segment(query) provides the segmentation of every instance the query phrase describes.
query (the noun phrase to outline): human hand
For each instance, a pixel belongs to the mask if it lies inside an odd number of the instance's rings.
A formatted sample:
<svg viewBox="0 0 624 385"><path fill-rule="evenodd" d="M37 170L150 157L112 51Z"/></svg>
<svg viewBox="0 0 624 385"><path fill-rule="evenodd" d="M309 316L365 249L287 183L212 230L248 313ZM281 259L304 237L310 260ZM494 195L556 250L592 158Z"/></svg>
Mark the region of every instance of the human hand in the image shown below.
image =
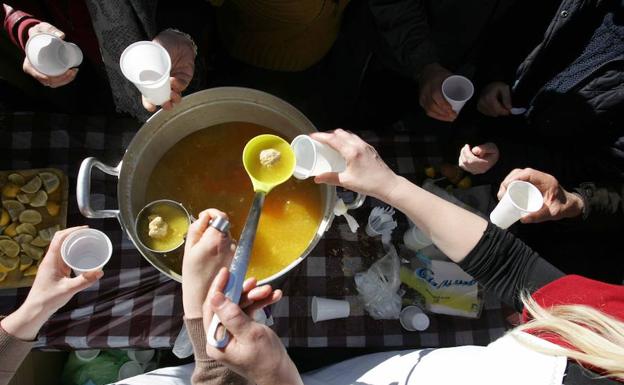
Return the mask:
<svg viewBox="0 0 624 385"><path fill-rule="evenodd" d="M201 212L197 221L191 224L187 234L182 269L182 285L184 310L186 318L198 318L202 316L202 307L211 284L219 269L223 267L229 267L235 250L235 244L229 234L225 234L209 225L210 220L218 216L228 219L227 214L215 209L209 209Z"/></svg>
<svg viewBox="0 0 624 385"><path fill-rule="evenodd" d="M171 99L163 104L162 108L166 110L172 109L175 104L180 102L182 97L182 93L188 86L193 77L196 52L196 48L194 42L186 34L170 29L168 29L158 34L152 41L159 44L165 48L169 54L171 59L171 67L170 76L172 92L171 93ZM157 106L151 103L142 95L142 102L145 109L151 112L156 111Z"/></svg>
<svg viewBox="0 0 624 385"><path fill-rule="evenodd" d="M384 162L374 148L356 135L337 128L334 132L313 133L309 134L312 138L331 147L340 153L346 161L346 169L340 173L327 173L316 176L314 180L318 183L325 183L340 186L359 193L376 197L382 200L388 199L388 197L398 182L399 178Z"/></svg>
<svg viewBox="0 0 624 385"><path fill-rule="evenodd" d="M510 86L503 82L492 82L485 86L478 100L477 109L483 114L487 116L493 117L506 116L510 115L512 107L511 93Z"/></svg>
<svg viewBox="0 0 624 385"><path fill-rule="evenodd" d="M556 178L551 175L529 168L524 169L514 169L505 179L501 184L500 188L497 195L499 200L503 197L509 184L513 181L517 180L526 181L536 186L540 191L544 198L544 204L541 209L536 212L528 214L519 220L523 223L537 223L554 220L577 217L583 213L584 203L582 198L577 194L569 192L562 188Z"/></svg>
<svg viewBox="0 0 624 385"><path fill-rule="evenodd" d="M206 347L208 355L258 385L279 384L303 384L294 364L289 357L279 337L268 327L254 322L249 310L244 311L236 304L232 302L223 294L229 275L227 269L221 269L215 278L204 306L204 329L208 332L213 315L216 314L230 334L230 341L224 349L218 349L208 345ZM264 300L268 303L277 302L281 296L280 290L274 292L268 288L272 293L270 297ZM247 297L251 297L251 291Z"/></svg>
<svg viewBox="0 0 624 385"><path fill-rule="evenodd" d="M41 327L56 311L67 303L74 294L92 285L103 276L103 271L88 272L70 279L71 268L64 263L60 253L61 245L67 236L78 229L86 228L87 226L71 228L57 232L51 242L48 251L39 266L38 271L27 298L17 311L2 320L2 326L9 334L24 340L33 340Z"/></svg>
<svg viewBox="0 0 624 385"><path fill-rule="evenodd" d="M473 147L467 144L461 149L458 163L460 168L474 175L485 173L496 164L500 156L499 150L495 143L488 142L488 143Z"/></svg>
<svg viewBox="0 0 624 385"><path fill-rule="evenodd" d="M437 63L433 63L424 67L419 79L420 89L419 101L421 106L430 117L441 121L452 122L457 118L457 114L448 102L444 97L442 91L442 84L444 80L453 74L449 71Z"/></svg>
<svg viewBox="0 0 624 385"><path fill-rule="evenodd" d="M36 70L26 55L23 64L23 71L38 81L43 85L48 87L55 88L63 86L73 81L77 74L79 68L73 68L58 76L52 76L46 75ZM50 24L45 22L42 22L31 27L28 31L29 37L42 33L47 33L55 35L61 39L65 39L65 34Z"/></svg>

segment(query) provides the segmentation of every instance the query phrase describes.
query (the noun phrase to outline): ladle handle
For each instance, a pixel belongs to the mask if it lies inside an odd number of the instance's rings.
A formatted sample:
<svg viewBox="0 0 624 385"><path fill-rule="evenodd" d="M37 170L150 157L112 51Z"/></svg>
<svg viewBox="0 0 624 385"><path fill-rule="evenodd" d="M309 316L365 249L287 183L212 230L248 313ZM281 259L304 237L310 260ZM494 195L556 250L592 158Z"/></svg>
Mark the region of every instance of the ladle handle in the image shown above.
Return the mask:
<svg viewBox="0 0 624 385"><path fill-rule="evenodd" d="M253 246L260 217L266 194L263 192L256 192L256 193L238 244L230 268L230 274L225 291L225 296L235 303L239 303L242 292L242 287L248 267L251 253ZM207 333L207 341L209 345L218 348L224 348L229 343L229 334L222 325L219 317L214 314Z"/></svg>

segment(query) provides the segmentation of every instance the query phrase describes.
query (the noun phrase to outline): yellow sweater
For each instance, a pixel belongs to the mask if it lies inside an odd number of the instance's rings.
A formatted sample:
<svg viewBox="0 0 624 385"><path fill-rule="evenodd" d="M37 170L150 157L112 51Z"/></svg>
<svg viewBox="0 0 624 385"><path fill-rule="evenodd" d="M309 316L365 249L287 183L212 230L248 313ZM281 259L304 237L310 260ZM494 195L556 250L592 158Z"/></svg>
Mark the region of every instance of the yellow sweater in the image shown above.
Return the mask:
<svg viewBox="0 0 624 385"><path fill-rule="evenodd" d="M231 56L246 63L263 68L284 71L300 71L308 68L320 61L333 45L339 31L343 11L349 0L209 0L213 5L217 6L217 23L221 41Z"/></svg>

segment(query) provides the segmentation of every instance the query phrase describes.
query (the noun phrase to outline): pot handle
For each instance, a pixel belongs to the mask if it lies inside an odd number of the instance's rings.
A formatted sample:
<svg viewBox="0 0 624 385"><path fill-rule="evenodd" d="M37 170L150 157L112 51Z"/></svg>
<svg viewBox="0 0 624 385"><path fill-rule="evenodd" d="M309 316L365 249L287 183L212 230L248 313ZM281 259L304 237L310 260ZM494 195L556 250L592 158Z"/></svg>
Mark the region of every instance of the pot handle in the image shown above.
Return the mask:
<svg viewBox="0 0 624 385"><path fill-rule="evenodd" d="M112 167L105 164L93 157L90 157L83 160L78 173L76 193L78 206L81 213L88 218L118 218L119 214L119 210L114 210L110 209L104 210L95 210L90 206L91 184L91 176L92 168L95 167L109 175L119 177L121 166L121 161L117 167Z"/></svg>

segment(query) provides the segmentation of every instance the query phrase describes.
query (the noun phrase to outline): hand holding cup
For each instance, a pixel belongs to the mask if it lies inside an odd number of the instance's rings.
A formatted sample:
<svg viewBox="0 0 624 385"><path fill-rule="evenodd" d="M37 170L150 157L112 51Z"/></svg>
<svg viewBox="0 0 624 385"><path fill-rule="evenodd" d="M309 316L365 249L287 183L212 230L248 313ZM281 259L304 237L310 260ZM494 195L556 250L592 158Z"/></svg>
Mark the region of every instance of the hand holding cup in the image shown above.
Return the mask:
<svg viewBox="0 0 624 385"><path fill-rule="evenodd" d="M582 198L577 194L566 191L553 176L530 168L524 169L515 169L509 174L501 184L498 194L499 199L502 199L512 181L525 181L534 185L542 194L544 198L544 205L537 211L524 216L519 220L523 223L538 223L542 222L576 217L582 214L584 203Z"/></svg>

